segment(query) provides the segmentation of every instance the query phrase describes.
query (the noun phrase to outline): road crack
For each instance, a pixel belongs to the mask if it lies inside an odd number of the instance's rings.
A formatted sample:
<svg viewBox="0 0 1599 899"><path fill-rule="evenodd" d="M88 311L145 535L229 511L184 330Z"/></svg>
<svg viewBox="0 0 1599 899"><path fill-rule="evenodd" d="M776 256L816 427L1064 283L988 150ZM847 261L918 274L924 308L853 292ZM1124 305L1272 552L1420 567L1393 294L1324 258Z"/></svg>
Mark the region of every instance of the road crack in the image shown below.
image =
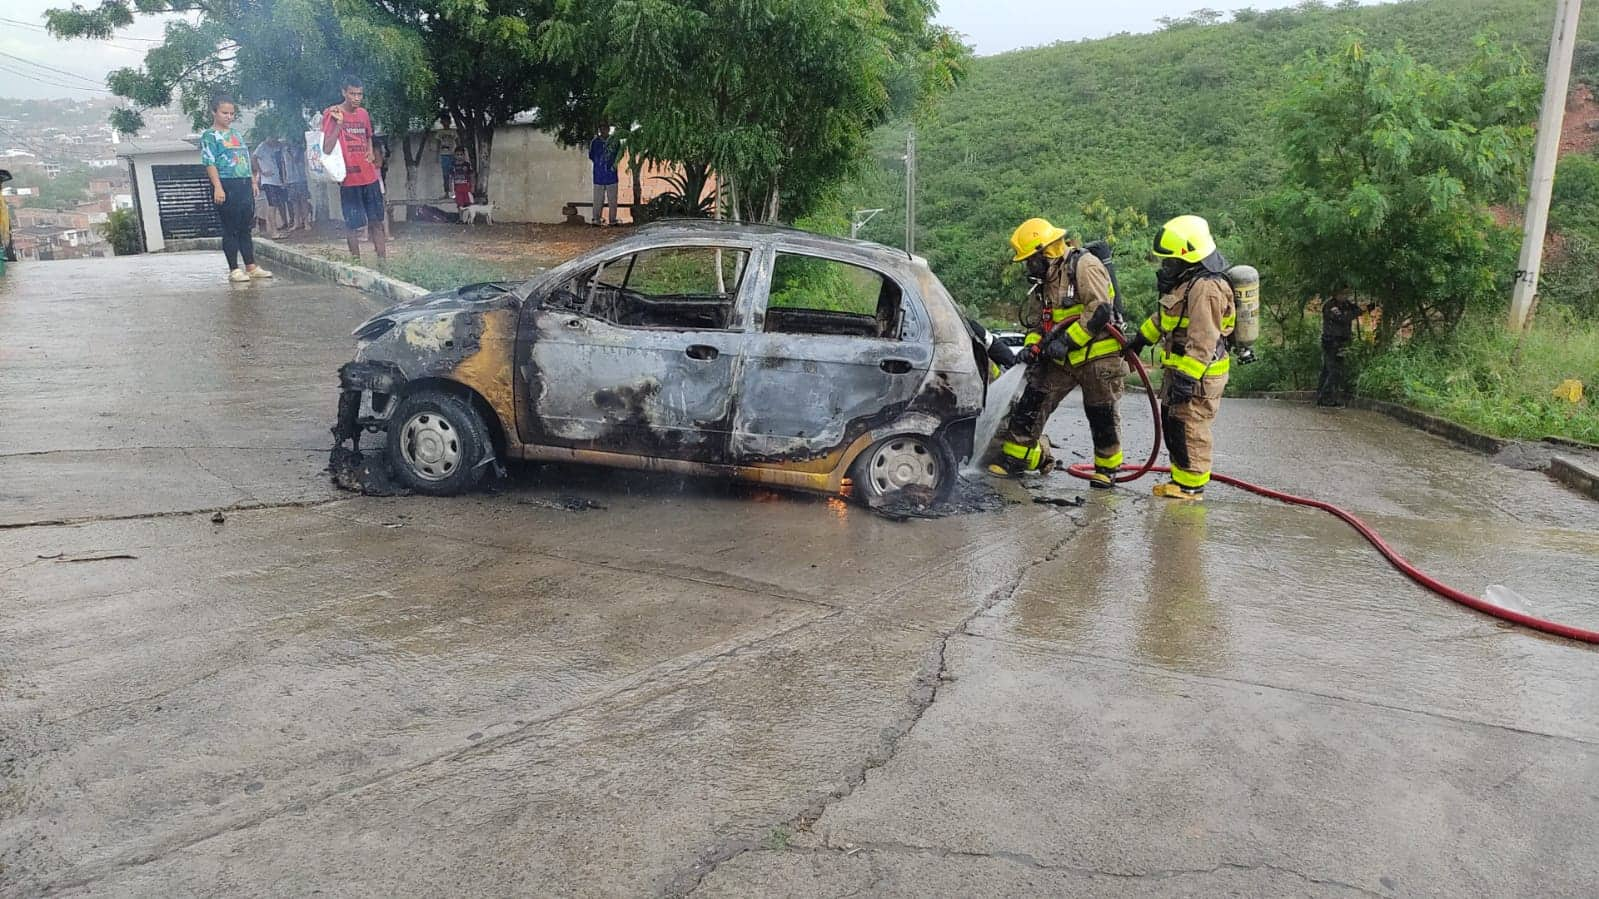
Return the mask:
<svg viewBox="0 0 1599 899"><path fill-rule="evenodd" d="M833 805L846 799L866 781L871 772L888 764L897 754L906 739L937 700L944 684L953 680L948 673L947 649L950 640L957 635L969 636L967 629L973 621L1003 602L1013 600L1033 570L1056 560L1066 545L1075 539L1084 522L1076 517L1062 515L1073 527L1045 553L1022 566L1003 584L985 594L980 602L955 625L938 633L908 691L905 714L880 730L880 744L860 762L845 771L842 779L826 792L812 796L798 813L764 828L767 832L785 830L790 832L807 830ZM738 836L722 842L701 853L694 865L669 882L662 891L668 897L685 897L692 894L720 866L746 853L763 848L757 838Z"/></svg>
<svg viewBox="0 0 1599 899"><path fill-rule="evenodd" d="M760 850L766 852L848 857L882 855L913 856L960 860L992 860L1045 872L1072 874L1085 877L1107 877L1131 880L1163 880L1228 872L1268 871L1297 878L1309 884L1338 887L1364 895L1388 899L1388 894L1345 881L1312 875L1288 866L1264 862L1251 863L1223 861L1208 867L1137 870L1051 863L1028 853L1002 850L975 851L897 842L853 842L840 845L824 844L814 847L790 847ZM874 884L884 879L882 873L875 873Z"/></svg>

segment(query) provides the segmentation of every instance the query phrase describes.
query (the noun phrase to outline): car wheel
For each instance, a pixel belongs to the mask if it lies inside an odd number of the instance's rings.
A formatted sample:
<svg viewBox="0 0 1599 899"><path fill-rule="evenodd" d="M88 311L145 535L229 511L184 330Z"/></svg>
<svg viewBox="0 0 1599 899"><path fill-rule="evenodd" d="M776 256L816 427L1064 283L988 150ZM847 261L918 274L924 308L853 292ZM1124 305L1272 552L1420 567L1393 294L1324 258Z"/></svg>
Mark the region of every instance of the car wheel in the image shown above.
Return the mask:
<svg viewBox="0 0 1599 899"><path fill-rule="evenodd" d="M855 497L869 504L893 498L902 494L924 498L932 504L941 503L948 498L957 477L957 467L952 453L941 439L917 435L898 435L879 441L858 457L852 468L851 479Z"/></svg>
<svg viewBox="0 0 1599 899"><path fill-rule="evenodd" d="M423 389L404 397L391 418L387 441L387 453L396 478L408 488L418 493L440 496L458 495L470 491L482 479L487 442L485 423L464 397L434 389Z"/></svg>

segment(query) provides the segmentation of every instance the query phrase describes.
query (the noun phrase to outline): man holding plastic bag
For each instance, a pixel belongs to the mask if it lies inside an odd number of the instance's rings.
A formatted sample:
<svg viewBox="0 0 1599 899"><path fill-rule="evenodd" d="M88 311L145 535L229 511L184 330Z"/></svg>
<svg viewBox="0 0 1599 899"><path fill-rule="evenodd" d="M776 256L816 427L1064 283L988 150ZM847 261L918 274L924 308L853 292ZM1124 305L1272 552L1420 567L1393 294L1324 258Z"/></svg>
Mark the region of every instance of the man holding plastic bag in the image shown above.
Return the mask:
<svg viewBox="0 0 1599 899"><path fill-rule="evenodd" d="M330 179L342 168L340 200L346 227L347 245L352 255L359 258L361 233L365 228L379 259L386 258L386 237L383 226L385 215L384 197L379 182L378 161L373 148L373 128L369 114L363 107L364 89L359 78L347 75L342 86L343 102L324 110L322 125L322 163Z"/></svg>

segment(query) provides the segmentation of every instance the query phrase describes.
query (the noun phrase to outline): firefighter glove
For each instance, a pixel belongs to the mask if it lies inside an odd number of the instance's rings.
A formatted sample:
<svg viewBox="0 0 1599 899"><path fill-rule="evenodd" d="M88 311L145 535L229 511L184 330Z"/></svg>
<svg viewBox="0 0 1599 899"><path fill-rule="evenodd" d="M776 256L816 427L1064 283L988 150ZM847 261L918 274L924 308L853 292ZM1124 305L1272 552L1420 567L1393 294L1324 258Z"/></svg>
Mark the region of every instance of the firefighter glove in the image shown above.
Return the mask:
<svg viewBox="0 0 1599 899"><path fill-rule="evenodd" d="M1067 359L1069 352L1077 347L1065 333L1063 328L1041 345L1043 354L1050 359L1056 361L1063 361Z"/></svg>
<svg viewBox="0 0 1599 899"><path fill-rule="evenodd" d="M1168 405L1176 406L1188 402L1196 395L1198 384L1197 380L1187 375L1168 369L1165 374L1171 379L1167 401Z"/></svg>
<svg viewBox="0 0 1599 899"><path fill-rule="evenodd" d="M1112 322L1113 307L1107 303L1103 303L1095 311L1084 323L1085 329L1092 334L1100 334L1106 326Z"/></svg>
<svg viewBox="0 0 1599 899"><path fill-rule="evenodd" d="M1126 340L1124 347L1124 351L1129 354L1135 356L1148 346L1148 342L1140 331L1135 330Z"/></svg>

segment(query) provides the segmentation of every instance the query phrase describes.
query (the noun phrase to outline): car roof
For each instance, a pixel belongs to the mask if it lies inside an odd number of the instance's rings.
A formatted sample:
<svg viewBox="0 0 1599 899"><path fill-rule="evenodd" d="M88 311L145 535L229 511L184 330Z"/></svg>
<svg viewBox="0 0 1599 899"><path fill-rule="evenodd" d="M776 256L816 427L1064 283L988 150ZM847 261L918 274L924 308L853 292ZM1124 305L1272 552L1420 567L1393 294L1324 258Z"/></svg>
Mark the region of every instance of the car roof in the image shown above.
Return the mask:
<svg viewBox="0 0 1599 899"><path fill-rule="evenodd" d="M689 240L713 238L753 240L761 242L781 242L790 247L825 254L868 258L882 265L892 267L926 267L925 260L898 249L870 241L832 236L777 225L728 222L703 219L672 219L652 223L641 227L624 241L644 240L655 241L678 238Z"/></svg>

